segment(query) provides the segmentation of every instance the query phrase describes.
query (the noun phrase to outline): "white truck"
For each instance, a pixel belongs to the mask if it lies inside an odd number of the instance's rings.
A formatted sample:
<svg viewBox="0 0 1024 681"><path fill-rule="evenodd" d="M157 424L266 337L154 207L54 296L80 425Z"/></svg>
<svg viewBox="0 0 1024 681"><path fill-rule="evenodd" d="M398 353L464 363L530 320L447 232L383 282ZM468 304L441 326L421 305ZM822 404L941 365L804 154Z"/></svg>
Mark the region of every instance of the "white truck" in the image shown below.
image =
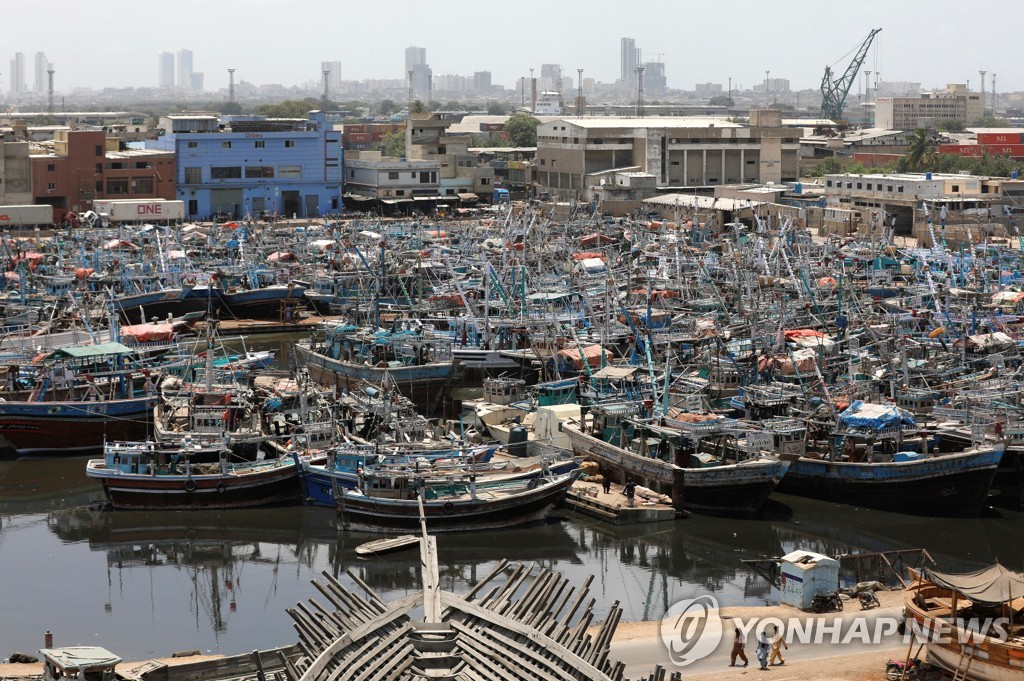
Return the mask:
<svg viewBox="0 0 1024 681"><path fill-rule="evenodd" d="M15 205L13 206L0 206L0 228L45 225L53 225L53 207L49 205Z"/></svg>
<svg viewBox="0 0 1024 681"><path fill-rule="evenodd" d="M185 214L183 201L175 200L151 199L142 200L94 200L93 205L93 211L101 217L114 222L157 222L183 220Z"/></svg>

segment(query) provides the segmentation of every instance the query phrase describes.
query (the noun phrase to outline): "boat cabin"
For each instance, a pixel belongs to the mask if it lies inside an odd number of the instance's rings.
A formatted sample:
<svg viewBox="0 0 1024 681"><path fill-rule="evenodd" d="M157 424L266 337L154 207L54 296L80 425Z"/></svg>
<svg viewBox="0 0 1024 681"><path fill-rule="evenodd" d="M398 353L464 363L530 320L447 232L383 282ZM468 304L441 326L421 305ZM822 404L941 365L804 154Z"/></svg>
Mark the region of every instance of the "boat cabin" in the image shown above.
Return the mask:
<svg viewBox="0 0 1024 681"><path fill-rule="evenodd" d="M507 405L524 400L525 395L525 381L521 379L502 378L487 378L483 380L484 401L500 405Z"/></svg>
<svg viewBox="0 0 1024 681"><path fill-rule="evenodd" d="M64 681L68 680L87 681L115 681L115 666L121 662L121 658L101 647L89 646L71 646L56 648L44 648L39 650L44 662L43 681Z"/></svg>

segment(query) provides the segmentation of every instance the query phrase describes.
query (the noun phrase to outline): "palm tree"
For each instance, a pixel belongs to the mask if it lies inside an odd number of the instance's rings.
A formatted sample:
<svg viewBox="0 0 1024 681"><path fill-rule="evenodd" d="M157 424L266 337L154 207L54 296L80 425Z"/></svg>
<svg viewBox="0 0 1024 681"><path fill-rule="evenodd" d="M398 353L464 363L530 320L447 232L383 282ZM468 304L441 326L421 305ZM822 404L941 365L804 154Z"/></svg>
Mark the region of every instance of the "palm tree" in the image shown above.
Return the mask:
<svg viewBox="0 0 1024 681"><path fill-rule="evenodd" d="M421 100L416 100L413 104L411 109L411 113L426 113L428 110L426 106Z"/></svg>
<svg viewBox="0 0 1024 681"><path fill-rule="evenodd" d="M935 159L936 151L936 143L926 128L917 128L912 135L906 158L910 169L916 171L922 171L925 167L933 164Z"/></svg>

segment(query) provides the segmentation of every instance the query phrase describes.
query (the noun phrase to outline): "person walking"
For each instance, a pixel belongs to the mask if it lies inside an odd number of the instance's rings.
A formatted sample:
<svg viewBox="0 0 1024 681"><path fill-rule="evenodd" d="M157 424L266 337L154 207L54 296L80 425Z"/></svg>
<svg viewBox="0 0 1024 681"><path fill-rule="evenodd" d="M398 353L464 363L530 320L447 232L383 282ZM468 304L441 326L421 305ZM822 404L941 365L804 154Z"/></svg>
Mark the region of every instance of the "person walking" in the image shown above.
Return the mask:
<svg viewBox="0 0 1024 681"><path fill-rule="evenodd" d="M636 483L631 480L628 480L624 487L624 492L626 496L627 500L627 507L634 507L635 499Z"/></svg>
<svg viewBox="0 0 1024 681"><path fill-rule="evenodd" d="M768 664L769 652L771 647L771 643L766 630L762 630L758 637L758 641L756 649L756 655L760 665L760 669L764 670L768 669Z"/></svg>
<svg viewBox="0 0 1024 681"><path fill-rule="evenodd" d="M611 483L610 477L608 475L604 475L602 481L603 491L606 495L610 493Z"/></svg>
<svg viewBox="0 0 1024 681"><path fill-rule="evenodd" d="M769 664L773 666L776 664L775 660L778 660L777 664L784 665L785 661L782 656L782 648L788 649L788 645L783 634L777 625L775 626L773 635L771 639L771 652L769 660Z"/></svg>
<svg viewBox="0 0 1024 681"><path fill-rule="evenodd" d="M744 650L746 641L745 636L739 628L735 628L735 636L730 658L731 660L729 666L736 666L736 661L737 657L743 661L743 665L744 667L748 666L749 662Z"/></svg>

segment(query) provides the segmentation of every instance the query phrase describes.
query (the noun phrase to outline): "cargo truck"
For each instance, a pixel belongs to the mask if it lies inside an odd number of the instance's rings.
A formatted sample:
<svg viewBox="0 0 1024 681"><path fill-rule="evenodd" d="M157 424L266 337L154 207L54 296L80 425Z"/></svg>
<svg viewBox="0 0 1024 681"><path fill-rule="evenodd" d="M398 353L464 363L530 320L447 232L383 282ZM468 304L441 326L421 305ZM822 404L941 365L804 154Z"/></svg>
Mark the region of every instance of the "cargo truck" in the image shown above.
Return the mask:
<svg viewBox="0 0 1024 681"><path fill-rule="evenodd" d="M16 205L14 206L0 206L0 228L43 225L53 225L53 207L49 205Z"/></svg>
<svg viewBox="0 0 1024 681"><path fill-rule="evenodd" d="M151 222L174 221L184 219L184 202L176 200L150 199L142 200L94 200L93 205L93 211L99 215L108 219L113 222Z"/></svg>

